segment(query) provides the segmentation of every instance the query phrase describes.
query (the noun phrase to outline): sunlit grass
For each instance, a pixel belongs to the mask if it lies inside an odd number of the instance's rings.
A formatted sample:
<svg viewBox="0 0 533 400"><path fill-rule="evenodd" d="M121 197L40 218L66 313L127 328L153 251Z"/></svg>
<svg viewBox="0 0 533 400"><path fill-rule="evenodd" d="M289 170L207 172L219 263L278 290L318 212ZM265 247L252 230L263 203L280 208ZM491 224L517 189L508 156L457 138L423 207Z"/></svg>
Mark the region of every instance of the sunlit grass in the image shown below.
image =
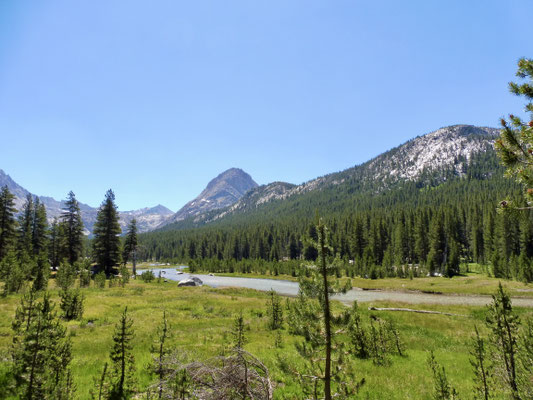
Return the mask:
<svg viewBox="0 0 533 400"><path fill-rule="evenodd" d="M274 334L268 330L266 310L267 294L249 289L194 287L178 288L175 282L145 284L138 279L124 288L118 287L102 290L94 288L82 289L86 297L84 320L67 323L73 340L73 369L80 399L88 399L90 389L108 357L114 326L125 306L133 319L135 331L134 348L139 386L144 389L151 380L145 368L151 361L150 347L165 309L172 328L171 346L199 360L219 354L231 341L230 332L235 316L242 311L248 327L247 333L249 340L246 349L264 361L277 384L276 398L298 398L299 384L293 377L282 375L277 366L277 357L282 356L293 360L297 358L293 344L297 339L283 330L283 345L281 349L275 347ZM429 349L433 349L437 357L447 369L450 380L461 393L470 394L473 376L468 359L468 352L474 324L483 328L485 309L478 307L427 305L409 306L466 315L466 317L393 312L372 312L379 317L395 321L407 348L407 357L393 356L392 366L379 368L370 361L354 360L359 377L365 377L367 383L362 390L362 398L377 399L419 399L430 398L432 382L426 362ZM11 322L21 295L11 295L0 299L0 353L7 354L11 341ZM368 306L399 306L388 302L361 304L361 313L369 315ZM57 291L51 286L52 299L58 303ZM343 307L340 303L336 303L337 311ZM519 310L523 315L531 310Z"/></svg>

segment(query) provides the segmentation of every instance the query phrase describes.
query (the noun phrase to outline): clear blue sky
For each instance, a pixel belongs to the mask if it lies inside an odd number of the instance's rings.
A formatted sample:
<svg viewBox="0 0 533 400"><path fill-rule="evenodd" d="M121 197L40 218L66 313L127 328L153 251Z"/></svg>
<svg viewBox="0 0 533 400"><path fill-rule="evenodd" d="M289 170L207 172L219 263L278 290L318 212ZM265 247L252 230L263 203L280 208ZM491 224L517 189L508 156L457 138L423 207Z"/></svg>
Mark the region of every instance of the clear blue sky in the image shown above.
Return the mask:
<svg viewBox="0 0 533 400"><path fill-rule="evenodd" d="M229 167L241 167L261 184L279 180L297 183L356 165L411 138L443 126L460 123L497 127L499 116L522 110L523 102L508 93L507 82L514 79L518 57L533 57L533 1L448 0L392 1L272 1L131 1L47 1L1 0L0 5L0 167L31 192L61 199L72 189L81 201L97 207L108 188L113 188L121 211L160 204L176 210L198 194L210 179Z"/></svg>

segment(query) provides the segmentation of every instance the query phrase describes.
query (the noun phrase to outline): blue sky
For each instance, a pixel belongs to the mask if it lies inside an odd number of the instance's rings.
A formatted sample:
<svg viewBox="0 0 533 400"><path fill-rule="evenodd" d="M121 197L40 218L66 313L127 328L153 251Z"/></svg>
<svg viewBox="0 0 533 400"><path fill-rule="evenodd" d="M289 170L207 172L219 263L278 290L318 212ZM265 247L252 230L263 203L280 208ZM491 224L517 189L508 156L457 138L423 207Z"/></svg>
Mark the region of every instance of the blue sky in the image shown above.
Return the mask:
<svg viewBox="0 0 533 400"><path fill-rule="evenodd" d="M260 184L278 180L297 183L356 165L413 137L456 123L496 126L501 116L522 110L523 102L508 93L507 82L514 79L518 57L533 57L532 1L286 1L133 1L0 1L0 167L31 192L61 199L72 189L81 201L97 207L108 188L113 188L121 211L160 204L176 210L198 194L210 179L229 167L242 167Z"/></svg>

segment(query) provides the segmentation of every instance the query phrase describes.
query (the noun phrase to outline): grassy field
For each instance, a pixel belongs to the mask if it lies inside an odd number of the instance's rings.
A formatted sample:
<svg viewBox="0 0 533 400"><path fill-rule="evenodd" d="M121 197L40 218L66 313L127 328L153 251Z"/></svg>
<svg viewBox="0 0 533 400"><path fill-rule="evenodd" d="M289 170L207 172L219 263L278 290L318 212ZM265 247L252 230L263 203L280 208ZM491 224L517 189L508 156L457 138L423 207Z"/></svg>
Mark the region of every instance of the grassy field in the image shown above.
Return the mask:
<svg viewBox="0 0 533 400"><path fill-rule="evenodd" d="M82 320L67 323L73 342L73 369L80 399L88 399L90 387L108 357L114 326L126 305L134 321L135 335L134 345L139 387L144 388L151 382L145 367L152 361L149 349L165 308L172 327L172 346L199 360L218 354L230 341L229 333L235 316L242 311L247 324L249 341L244 348L265 362L277 386L275 399L299 399L299 383L291 377L281 374L277 366L278 354L296 361L297 356L293 345L299 338L290 335L283 329L283 348L275 348L274 333L268 330L266 311L267 294L247 289L213 289L208 287L178 288L175 282L146 284L138 280L123 288L83 289L86 299L85 313ZM419 308L462 314L468 317L391 312L375 312L380 318L395 321L407 348L407 357L393 356L392 366L380 367L367 360L354 360L358 374L367 380L359 396L364 399L427 399L431 398L432 382L426 361L430 349L434 350L437 357L447 369L449 379L464 398L470 398L473 374L469 362L468 351L474 325L483 326L485 308L425 305ZM21 295L11 295L0 299L0 352L4 360L11 342L11 322ZM365 318L369 313L367 306L394 306L388 303L373 303L360 306ZM58 301L57 292L52 288L53 300ZM532 310L517 310L524 315ZM7 364L3 363L2 370L6 370ZM337 302L337 308L344 307Z"/></svg>

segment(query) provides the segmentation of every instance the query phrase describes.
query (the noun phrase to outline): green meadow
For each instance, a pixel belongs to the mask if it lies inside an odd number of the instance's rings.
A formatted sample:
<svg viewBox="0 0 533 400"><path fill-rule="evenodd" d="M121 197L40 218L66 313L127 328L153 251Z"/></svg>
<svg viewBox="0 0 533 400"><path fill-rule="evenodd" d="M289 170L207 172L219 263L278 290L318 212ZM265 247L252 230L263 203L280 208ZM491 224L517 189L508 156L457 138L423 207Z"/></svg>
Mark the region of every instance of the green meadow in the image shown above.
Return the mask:
<svg viewBox="0 0 533 400"><path fill-rule="evenodd" d="M293 344L301 338L290 335L287 329L282 329L282 347L276 347L274 333L268 329L267 294L249 289L194 287L178 288L175 282L147 283L137 280L124 287L81 289L86 298L84 315L81 320L67 323L73 345L73 371L76 381L78 399L90 399L89 392L109 355L114 327L125 306L134 321L135 336L134 349L139 390L146 389L151 381L147 368L151 361L150 347L155 338L156 329L166 309L172 332L171 347L193 359L205 359L222 353L231 346L231 330L235 317L242 311L247 327L246 332L248 339L245 349L263 361L269 369L276 386L274 399L301 399L300 384L294 377L281 373L278 362L279 356L293 363L298 363L298 357ZM421 305L408 307L459 314L464 316L431 315L406 312L382 312L368 311L369 306L387 307L403 305L381 302L359 304L364 320L372 313L380 318L394 322L398 328L406 349L406 357L392 355L390 366L377 366L370 360L352 360L359 378L365 378L366 382L360 392L360 399L428 399L432 397L433 380L427 364L428 352L433 349L437 358L446 368L450 383L455 386L462 398L471 398L473 373L469 361L470 344L475 324L484 332L485 308L457 306ZM0 298L0 352L2 360L1 371L4 377L8 367L8 357L11 340L11 322L20 300L20 294ZM49 289L55 303L60 302L52 280ZM521 314L533 315L530 309L516 309ZM346 306L335 302L336 311Z"/></svg>

